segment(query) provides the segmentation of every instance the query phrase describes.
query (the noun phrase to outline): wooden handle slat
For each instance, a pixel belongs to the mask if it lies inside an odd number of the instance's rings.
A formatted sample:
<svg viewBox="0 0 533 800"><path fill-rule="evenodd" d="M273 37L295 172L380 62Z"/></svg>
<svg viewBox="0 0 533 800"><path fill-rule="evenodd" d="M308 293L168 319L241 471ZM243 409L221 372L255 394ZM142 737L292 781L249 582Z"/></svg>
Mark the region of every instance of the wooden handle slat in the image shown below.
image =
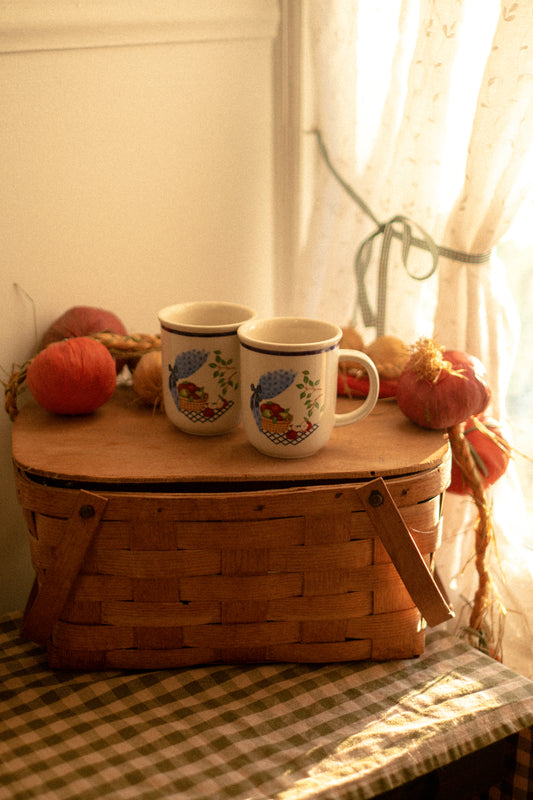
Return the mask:
<svg viewBox="0 0 533 800"><path fill-rule="evenodd" d="M45 645L50 638L54 624L58 620L74 582L78 574L94 533L98 526L107 503L107 498L81 489L76 499L76 503L69 518L66 529L56 549L53 563L47 570L43 581L32 602L28 604L21 626L21 634L29 640Z"/></svg>
<svg viewBox="0 0 533 800"><path fill-rule="evenodd" d="M440 590L391 496L385 482L381 477L364 484L357 491L368 515L388 554L400 575L408 592L428 624L434 626L454 617L453 613Z"/></svg>

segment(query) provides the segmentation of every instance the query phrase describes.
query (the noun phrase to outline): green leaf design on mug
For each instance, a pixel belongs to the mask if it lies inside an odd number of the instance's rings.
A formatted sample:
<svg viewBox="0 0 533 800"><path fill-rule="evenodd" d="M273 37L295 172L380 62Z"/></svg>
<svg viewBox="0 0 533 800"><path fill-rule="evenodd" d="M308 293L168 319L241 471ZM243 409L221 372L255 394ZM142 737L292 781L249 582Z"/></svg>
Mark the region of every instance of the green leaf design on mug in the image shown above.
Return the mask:
<svg viewBox="0 0 533 800"><path fill-rule="evenodd" d="M300 400L304 400L304 404L307 410L308 417L311 417L315 409L321 411L323 406L320 404L323 394L323 390L320 385L320 379L314 380L316 381L311 380L309 370L302 371L303 381L295 385L300 389Z"/></svg>
<svg viewBox="0 0 533 800"><path fill-rule="evenodd" d="M233 362L233 358L223 359L221 350L214 350L215 361L208 364L213 371L213 377L218 379L217 381L223 396L228 392L228 387L237 392L239 385L239 373L237 368Z"/></svg>

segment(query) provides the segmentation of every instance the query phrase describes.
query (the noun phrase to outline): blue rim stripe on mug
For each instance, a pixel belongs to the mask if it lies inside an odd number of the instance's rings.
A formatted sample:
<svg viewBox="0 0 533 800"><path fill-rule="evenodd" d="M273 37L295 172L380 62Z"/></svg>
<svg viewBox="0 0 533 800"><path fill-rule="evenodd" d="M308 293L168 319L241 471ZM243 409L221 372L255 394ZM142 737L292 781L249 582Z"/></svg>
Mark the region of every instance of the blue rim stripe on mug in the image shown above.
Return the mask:
<svg viewBox="0 0 533 800"><path fill-rule="evenodd" d="M207 338L231 336L236 335L236 330L228 331L199 332L176 330L173 328L168 327L163 323L161 323L162 329L169 333L182 336Z"/></svg>
<svg viewBox="0 0 533 800"><path fill-rule="evenodd" d="M291 357L302 356L317 355L328 352L337 348L339 343L326 347L312 350L298 351L284 351L265 349L248 344L241 341L241 346L250 351L268 355L279 356L287 356Z"/></svg>

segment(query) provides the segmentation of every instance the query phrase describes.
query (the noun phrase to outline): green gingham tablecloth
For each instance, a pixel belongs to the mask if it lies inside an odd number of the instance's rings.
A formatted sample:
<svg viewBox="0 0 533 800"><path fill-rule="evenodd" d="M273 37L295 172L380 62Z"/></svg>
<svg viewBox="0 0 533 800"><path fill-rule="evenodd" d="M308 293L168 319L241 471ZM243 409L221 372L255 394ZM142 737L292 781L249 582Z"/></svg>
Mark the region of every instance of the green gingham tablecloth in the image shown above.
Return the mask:
<svg viewBox="0 0 533 800"><path fill-rule="evenodd" d="M364 662L330 665L225 665L145 672L80 672L49 670L44 651L19 637L20 615L0 618L0 800L104 800L180 800L366 800L525 728L533 725L533 683L441 631L428 634L425 654L421 658L380 663Z"/></svg>

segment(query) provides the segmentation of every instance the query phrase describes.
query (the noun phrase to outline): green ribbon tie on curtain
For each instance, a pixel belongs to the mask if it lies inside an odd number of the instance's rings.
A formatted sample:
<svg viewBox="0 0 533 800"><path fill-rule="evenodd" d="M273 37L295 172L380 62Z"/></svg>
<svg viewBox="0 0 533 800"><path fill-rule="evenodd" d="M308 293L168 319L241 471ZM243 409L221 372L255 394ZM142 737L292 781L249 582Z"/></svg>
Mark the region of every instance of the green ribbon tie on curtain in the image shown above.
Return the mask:
<svg viewBox="0 0 533 800"><path fill-rule="evenodd" d="M422 281L431 277L437 269L439 256L439 249L431 237L422 228L405 216L397 215L385 223L379 225L377 229L364 240L357 251L355 258L355 272L358 291L357 301L362 315L365 327L375 327L377 336L383 335L385 331L386 302L387 282L391 245L394 238L401 239L401 260L407 274L413 279ZM366 276L372 260L373 246L375 240L378 236L382 236L378 267L378 282L376 311L372 310L366 288ZM412 246L429 250L431 257L431 266L429 270L420 276L410 272L408 264L409 254ZM412 228L413 224L417 227L423 238L413 237Z"/></svg>
<svg viewBox="0 0 533 800"><path fill-rule="evenodd" d="M393 239L401 240L401 262L408 276L414 280L423 281L429 279L435 272L438 266L439 256L466 263L479 264L489 262L492 251L479 254L471 254L437 245L431 236L417 223L403 215L396 215L384 223L380 223L368 205L342 177L332 164L320 132L315 130L320 150L329 170L351 198L376 225L376 229L363 240L356 253L354 264L357 289L357 297L353 323L354 325L357 308L360 308L365 327L376 327L376 336L384 335L385 329L387 282L391 247ZM372 261L374 241L381 236L381 246L378 263L377 290L376 309L372 309L366 286L366 276ZM409 255L412 247L428 251L431 256L431 264L429 269L420 276L409 271ZM413 236L413 227L419 232L421 236Z"/></svg>

